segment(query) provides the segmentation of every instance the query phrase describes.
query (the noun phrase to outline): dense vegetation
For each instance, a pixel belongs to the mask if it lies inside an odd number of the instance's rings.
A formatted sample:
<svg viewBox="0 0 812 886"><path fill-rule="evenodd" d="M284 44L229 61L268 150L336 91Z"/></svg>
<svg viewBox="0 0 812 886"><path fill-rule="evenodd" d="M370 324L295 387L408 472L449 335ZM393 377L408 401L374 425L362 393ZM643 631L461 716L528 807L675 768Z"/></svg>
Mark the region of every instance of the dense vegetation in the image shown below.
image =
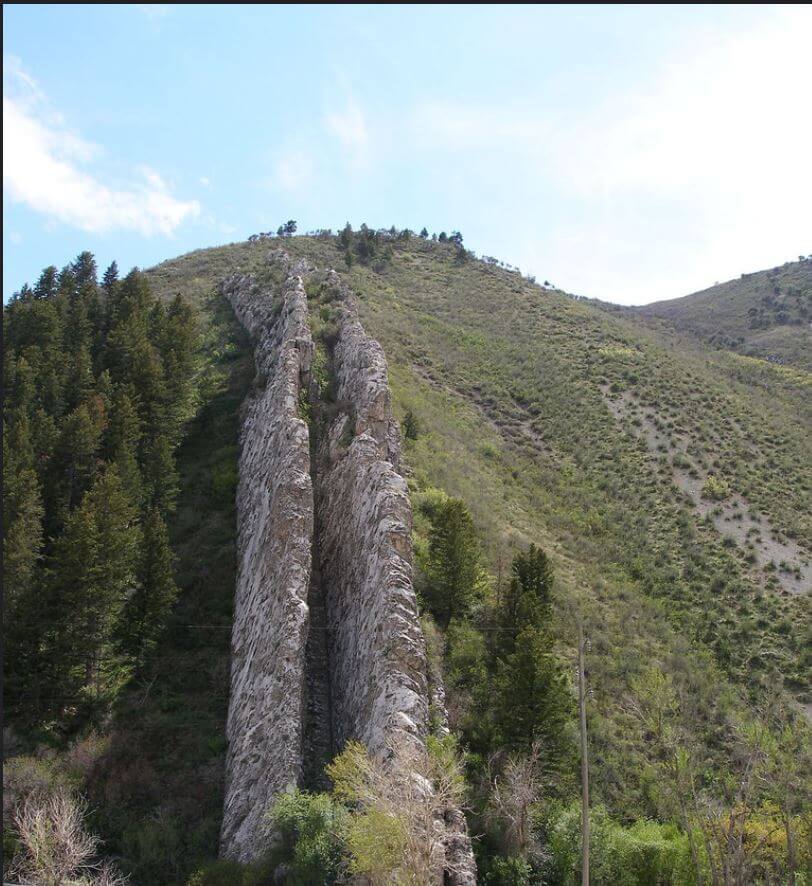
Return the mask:
<svg viewBox="0 0 812 886"><path fill-rule="evenodd" d="M91 255L85 254L58 276L48 268L34 291L24 287L5 309L7 406L4 418L4 526L6 754L36 750L36 756L17 756L6 767L4 814L45 793L75 806L77 792L88 796L87 825L104 840L102 853L117 856L118 866L141 882L183 882L196 863L216 856L222 801L222 774L230 628L234 580L234 504L238 412L253 365L230 309L219 300L201 320L177 293L162 301L152 295L146 278L136 270L119 282L114 265L97 288ZM5 862L20 849L6 820Z"/></svg>
<svg viewBox="0 0 812 886"><path fill-rule="evenodd" d="M278 230L288 251L321 267L336 266L359 295L364 323L386 350L396 407L401 417L415 520L416 580L433 668L444 676L452 737L431 744L427 758L409 763L467 806L483 883L570 883L579 879L578 747L572 671L577 624L591 639L587 676L594 883L809 883L810 826L808 733L796 706L809 701L809 597L789 591L786 577L805 576L812 546L808 373L719 350L541 286L493 260L476 260L458 235L362 230L293 238L295 221ZM35 552L10 564L57 596L55 573L84 566L75 545L58 547L73 519L79 539L119 487L143 490L126 516L135 553L172 544L179 597L161 638L166 613L133 619L131 606L99 598L110 627L100 648L110 686L91 671L91 705L39 716L51 744L70 748L54 758L21 758L13 772L21 793L38 780L90 795L95 810L89 822L137 883L189 883L264 883L282 862L292 883L328 882L350 871L381 881L420 861L422 807L393 804L393 784L353 745L332 763L330 794L293 793L268 812L285 840L253 868L214 862L219 815L233 559L237 407L250 375L250 361L214 288L231 271L267 273L268 233L245 243L193 253L149 270L149 312L165 324L179 291L198 309L205 332L167 450L177 454L178 494L170 470L157 503L143 443L119 459L103 430L91 477L72 466L80 491L59 511L56 475L14 466L9 540L30 538ZM108 352L107 290L94 288L88 346L94 396L121 397L122 378ZM758 523L765 549L793 550L798 560L771 568L752 536L740 543L725 520ZM27 290L6 310L9 329L37 302L71 305L70 295L36 300ZM308 289L320 355L329 336L329 307ZM150 570L131 568L135 588L168 570L166 554ZM56 369L37 354L36 389L46 391ZM144 398L166 409L173 400L131 397L143 428L149 427ZM148 322L146 334L159 363L165 341ZM145 278L135 274L114 286L146 291ZM66 345L57 364L67 379L74 352ZM16 380L22 349L16 345L6 376ZM16 404L7 417L7 438L17 432ZM82 400L53 418L59 430ZM701 488L701 501L686 494L685 477ZM46 408L39 393L27 422Z"/></svg>
<svg viewBox="0 0 812 886"><path fill-rule="evenodd" d="M33 290L25 286L5 310L7 407L4 417L4 535L7 651L13 666L6 670L5 699L14 722L62 732L103 717L123 684L146 660L161 631L176 594L165 519L174 511L177 489L175 450L192 407L197 345L195 324L190 307L178 296L166 307L152 296L145 279L136 269L120 282L113 264L98 287L92 254L84 252L58 275L55 267L46 268Z"/></svg>

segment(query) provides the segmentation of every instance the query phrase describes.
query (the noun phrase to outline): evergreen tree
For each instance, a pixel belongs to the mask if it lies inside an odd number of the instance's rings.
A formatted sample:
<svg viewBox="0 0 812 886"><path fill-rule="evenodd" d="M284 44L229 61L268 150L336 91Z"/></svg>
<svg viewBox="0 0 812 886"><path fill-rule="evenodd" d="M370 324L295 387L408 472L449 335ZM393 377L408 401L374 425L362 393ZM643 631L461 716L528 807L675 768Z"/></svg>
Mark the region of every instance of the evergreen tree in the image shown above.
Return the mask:
<svg viewBox="0 0 812 886"><path fill-rule="evenodd" d="M403 423L403 431L405 439L411 440L415 440L418 438L419 428L417 419L411 410L407 410Z"/></svg>
<svg viewBox="0 0 812 886"><path fill-rule="evenodd" d="M94 387L95 381L93 376L91 355L87 345L83 344L70 356L67 371L67 375L64 394L65 404L69 410L73 410L88 398Z"/></svg>
<svg viewBox="0 0 812 886"><path fill-rule="evenodd" d="M142 435L142 424L137 409L124 389L118 388L113 395L105 438L104 449L107 461L116 465L124 487L132 501L140 504L143 497L143 488L140 468L137 457Z"/></svg>
<svg viewBox="0 0 812 886"><path fill-rule="evenodd" d="M42 526L43 508L38 477L34 469L34 458L27 416L23 414L17 418L9 433L4 434L3 443L3 556L4 600L8 613L14 613L19 600L30 595L34 585L35 572L42 545Z"/></svg>
<svg viewBox="0 0 812 886"><path fill-rule="evenodd" d="M128 659L119 649L117 638L121 629L121 618L127 597L136 589L136 574L141 538L136 509L127 496L115 467L111 466L99 476L79 507L68 518L64 532L58 540L53 556L52 610L56 615L50 637L49 655L53 668L53 682L61 687L61 694L68 698L84 700L90 713L103 710L129 675Z"/></svg>
<svg viewBox="0 0 812 886"><path fill-rule="evenodd" d="M105 271L102 280L102 286L108 296L110 295L118 281L119 276L118 271L118 267L116 261L112 261L111 263Z"/></svg>
<svg viewBox="0 0 812 886"><path fill-rule="evenodd" d="M74 272L73 266L69 264L64 267L57 276L57 294L65 299L69 299L77 290L77 285L76 276Z"/></svg>
<svg viewBox="0 0 812 886"><path fill-rule="evenodd" d="M167 405L172 417L174 426L178 427L187 416L191 408L196 355L198 346L198 334L195 319L190 307L178 293L170 304L164 323L162 338L159 345L166 382L166 391Z"/></svg>
<svg viewBox="0 0 812 886"><path fill-rule="evenodd" d="M547 631L527 625L517 636L514 651L498 663L491 698L496 741L503 748L528 753L536 742L548 766L560 765L569 750L565 727L572 711L572 698L563 672L554 658L552 641Z"/></svg>
<svg viewBox="0 0 812 886"><path fill-rule="evenodd" d="M77 258L72 267L73 272L77 289L80 290L87 286L94 288L97 286L97 266L93 254L87 251L83 251Z"/></svg>
<svg viewBox="0 0 812 886"><path fill-rule="evenodd" d="M178 481L174 453L193 403L198 335L193 312L179 295L166 307L153 297L146 278L135 269L120 282L115 262L106 270L100 291L92 253L83 252L58 274L54 266L44 270L33 293L25 286L4 310L5 333L4 372L7 396L4 417L4 537L8 667L5 682L8 703L17 723L66 725L69 718L104 709L130 672L131 655L122 643L136 602L140 614L134 650L142 658L158 636L176 591L171 574L171 552L163 519L174 503Z"/></svg>
<svg viewBox="0 0 812 886"><path fill-rule="evenodd" d="M498 602L492 644L494 656L504 658L513 652L518 634L527 627L549 629L551 614L551 596L553 584L553 570L549 559L541 549L532 544L526 552L520 552L514 557L511 569L511 581L502 599Z"/></svg>
<svg viewBox="0 0 812 886"><path fill-rule="evenodd" d="M153 508L148 511L144 521L142 550L137 589L127 602L123 628L124 646L139 666L143 665L163 630L173 603L177 596L178 590L173 578L172 557L166 526L159 511Z"/></svg>
<svg viewBox="0 0 812 886"><path fill-rule="evenodd" d="M178 489L178 476L176 470L172 444L166 434L158 431L146 437L142 445L142 472L145 501L148 507L157 509L164 514L173 510Z"/></svg>
<svg viewBox="0 0 812 886"><path fill-rule="evenodd" d="M34 289L34 296L38 299L49 299L55 296L57 291L57 268L54 266L50 266L44 269Z"/></svg>
<svg viewBox="0 0 812 886"><path fill-rule="evenodd" d="M68 512L78 505L85 490L89 487L98 466L98 454L102 430L97 416L93 414L87 402L83 402L66 417L61 427L52 469L53 485L51 492L53 505L49 509L49 515L54 522L51 526L63 520Z"/></svg>
<svg viewBox="0 0 812 886"><path fill-rule="evenodd" d="M430 515L431 525L428 556L425 566L426 585L424 594L429 609L443 628L447 627L452 617L460 617L468 614L481 595L482 577L479 544L471 516L463 501L456 499L449 499L434 507Z"/></svg>
<svg viewBox="0 0 812 886"><path fill-rule="evenodd" d="M5 665L4 670L4 698L9 710L17 712L24 708L26 694L32 708L38 708L38 689L40 606L40 565L43 543L43 507L38 476L34 468L34 456L28 429L28 418L23 413L3 437L3 588L4 592L3 627Z"/></svg>
<svg viewBox="0 0 812 886"><path fill-rule="evenodd" d="M348 221L345 226L338 235L338 239L340 246L343 250L349 250L352 243L353 235L353 229Z"/></svg>

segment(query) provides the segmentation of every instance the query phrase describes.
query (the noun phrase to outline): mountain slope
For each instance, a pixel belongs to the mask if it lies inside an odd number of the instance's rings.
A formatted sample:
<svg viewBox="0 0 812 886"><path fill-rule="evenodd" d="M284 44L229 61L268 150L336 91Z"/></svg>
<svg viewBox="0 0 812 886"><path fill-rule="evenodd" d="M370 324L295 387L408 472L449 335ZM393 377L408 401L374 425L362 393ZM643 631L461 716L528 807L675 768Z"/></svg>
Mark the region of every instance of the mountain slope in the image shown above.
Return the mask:
<svg viewBox="0 0 812 886"><path fill-rule="evenodd" d="M812 370L812 334L809 329L812 318L812 260L806 259L763 271L742 275L740 279L729 281L681 298L657 302L629 312L643 317L662 319L675 328L695 335L710 344L776 362L795 365L808 371Z"/></svg>
<svg viewBox="0 0 812 886"><path fill-rule="evenodd" d="M694 727L711 757L723 753L730 711L758 701L768 689L782 686L800 701L809 701L809 591L812 542L809 377L803 372L692 343L668 329L655 329L534 285L517 274L470 258L461 262L456 248L416 239L394 243L388 260L346 268L335 238L286 239L286 250L323 267L335 266L358 293L363 323L385 348L397 412L413 412L421 431L404 453L414 497L433 485L464 499L474 515L496 584L516 547L534 540L550 552L556 564L562 653L574 643L576 614L585 619L593 638L595 793L624 815L650 813L631 717L622 703L634 678L654 661L688 688L696 707ZM196 252L165 263L148 272L154 288L168 295L179 289L202 298L229 272L262 271L270 246L261 242Z"/></svg>

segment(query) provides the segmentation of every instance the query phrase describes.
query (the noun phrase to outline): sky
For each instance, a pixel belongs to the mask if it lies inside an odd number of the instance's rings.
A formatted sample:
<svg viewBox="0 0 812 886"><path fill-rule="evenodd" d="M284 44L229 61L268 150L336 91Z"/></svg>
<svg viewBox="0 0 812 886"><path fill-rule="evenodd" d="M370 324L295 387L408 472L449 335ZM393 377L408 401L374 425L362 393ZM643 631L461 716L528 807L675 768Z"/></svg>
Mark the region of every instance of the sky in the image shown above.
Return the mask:
<svg viewBox="0 0 812 886"><path fill-rule="evenodd" d="M147 267L193 249L234 242L294 218L301 231L346 224L462 232L467 246L574 293L632 305L678 296L812 252L812 6L342 6L4 5L3 299L50 264L63 265L88 248L102 268L115 258L120 268Z"/></svg>

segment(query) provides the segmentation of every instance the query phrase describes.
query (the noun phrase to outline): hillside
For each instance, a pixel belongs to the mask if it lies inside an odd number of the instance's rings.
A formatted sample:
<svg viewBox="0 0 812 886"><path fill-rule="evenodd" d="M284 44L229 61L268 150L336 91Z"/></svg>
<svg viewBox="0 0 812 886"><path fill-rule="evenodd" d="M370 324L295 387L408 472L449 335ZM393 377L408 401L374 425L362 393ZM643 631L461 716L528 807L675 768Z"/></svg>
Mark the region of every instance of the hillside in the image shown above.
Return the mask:
<svg viewBox="0 0 812 886"><path fill-rule="evenodd" d="M397 411L414 413L423 432L406 450L414 491L436 485L469 503L496 574L516 545L535 540L553 553L559 570L562 611L584 608L601 636L597 706L607 706L643 662L709 654L711 671L691 669L691 679L715 681L718 668L742 691L756 698L759 688L783 685L801 701L809 701L809 599L812 541L809 377L802 371L695 344L666 330L655 330L528 282L518 274L476 260L458 261L454 248L416 239L396 244L389 261L346 269L334 239L297 237L284 242L290 253L325 267L336 266L359 295L363 320L385 347ZM226 273L262 268L269 246L260 242L197 252L163 264L148 272L155 288L168 295L178 289L203 297ZM785 280L805 281L806 266L791 266ZM606 730L622 729L618 722L606 722Z"/></svg>
<svg viewBox="0 0 812 886"><path fill-rule="evenodd" d="M631 310L632 315L663 320L677 329L695 335L712 346L725 348L778 363L793 365L808 371L812 370L812 259L808 258L764 271L742 274L741 278L723 283L684 297L655 303Z"/></svg>
<svg viewBox="0 0 812 886"><path fill-rule="evenodd" d="M325 485L354 435L341 416L360 421L364 411L351 400L336 346L349 305L385 353L392 408L404 431L398 469L406 479L414 517L415 581L431 673L445 692L431 698L431 721L445 718L464 757L468 820L482 880L489 883L573 882L578 870L576 723L571 700L579 623L591 640L587 658L590 777L596 824L596 883L649 883L652 872L631 873L622 851L671 859L667 882L710 882L715 849L690 862L690 834L707 832L737 805L749 767L759 765L749 828L779 828L778 805L790 824L808 811L803 752L809 734L793 717L812 706L810 592L812 584L812 378L799 361L782 365L716 346L658 316L638 317L567 296L448 243L406 235L322 235L269 238L189 253L144 272L153 295L171 305L179 294L195 308L202 337L196 415L176 453L180 495L168 522L180 595L158 646L142 672L124 686L102 730L69 749L65 764L72 774L82 757L94 828L135 883L181 883L216 856L226 755L227 641L235 592L237 424L252 428L245 458L284 430L273 416L239 404L248 388L255 404L277 395L263 338L292 313L290 293L297 292L297 347L312 349L311 382L288 397L311 434L311 483ZM541 653L529 664L504 638L506 606L532 553L539 546L547 600L528 631ZM532 779L533 837L517 842L496 784L542 765L544 786ZM342 510L347 495L320 491L311 550L315 562L329 563L319 545L363 509ZM782 882L791 845L778 839L768 852L756 841L737 882ZM448 612L437 605L438 550L470 567L469 598ZM271 881L216 862L196 885ZM321 793L295 815L330 816L340 796ZM529 740L517 739L511 706L537 718ZM753 751L757 731L801 737L794 752L778 739ZM511 674L542 666L530 689L513 688ZM694 818L678 811L688 777L693 784ZM663 763L678 746L689 763L673 772ZM317 568L306 597L314 607L322 594ZM245 489L275 484L279 472L268 462L268 478ZM300 550L303 537L283 537L286 551ZM793 265L792 285L801 286L807 268ZM385 647L401 662L409 657L394 641ZM453 525L458 546L441 547ZM252 338L240 331L227 296ZM317 766L306 783L324 784ZM261 618L243 617L242 632ZM542 707L525 712L537 693ZM252 346L256 373L249 384Z"/></svg>

